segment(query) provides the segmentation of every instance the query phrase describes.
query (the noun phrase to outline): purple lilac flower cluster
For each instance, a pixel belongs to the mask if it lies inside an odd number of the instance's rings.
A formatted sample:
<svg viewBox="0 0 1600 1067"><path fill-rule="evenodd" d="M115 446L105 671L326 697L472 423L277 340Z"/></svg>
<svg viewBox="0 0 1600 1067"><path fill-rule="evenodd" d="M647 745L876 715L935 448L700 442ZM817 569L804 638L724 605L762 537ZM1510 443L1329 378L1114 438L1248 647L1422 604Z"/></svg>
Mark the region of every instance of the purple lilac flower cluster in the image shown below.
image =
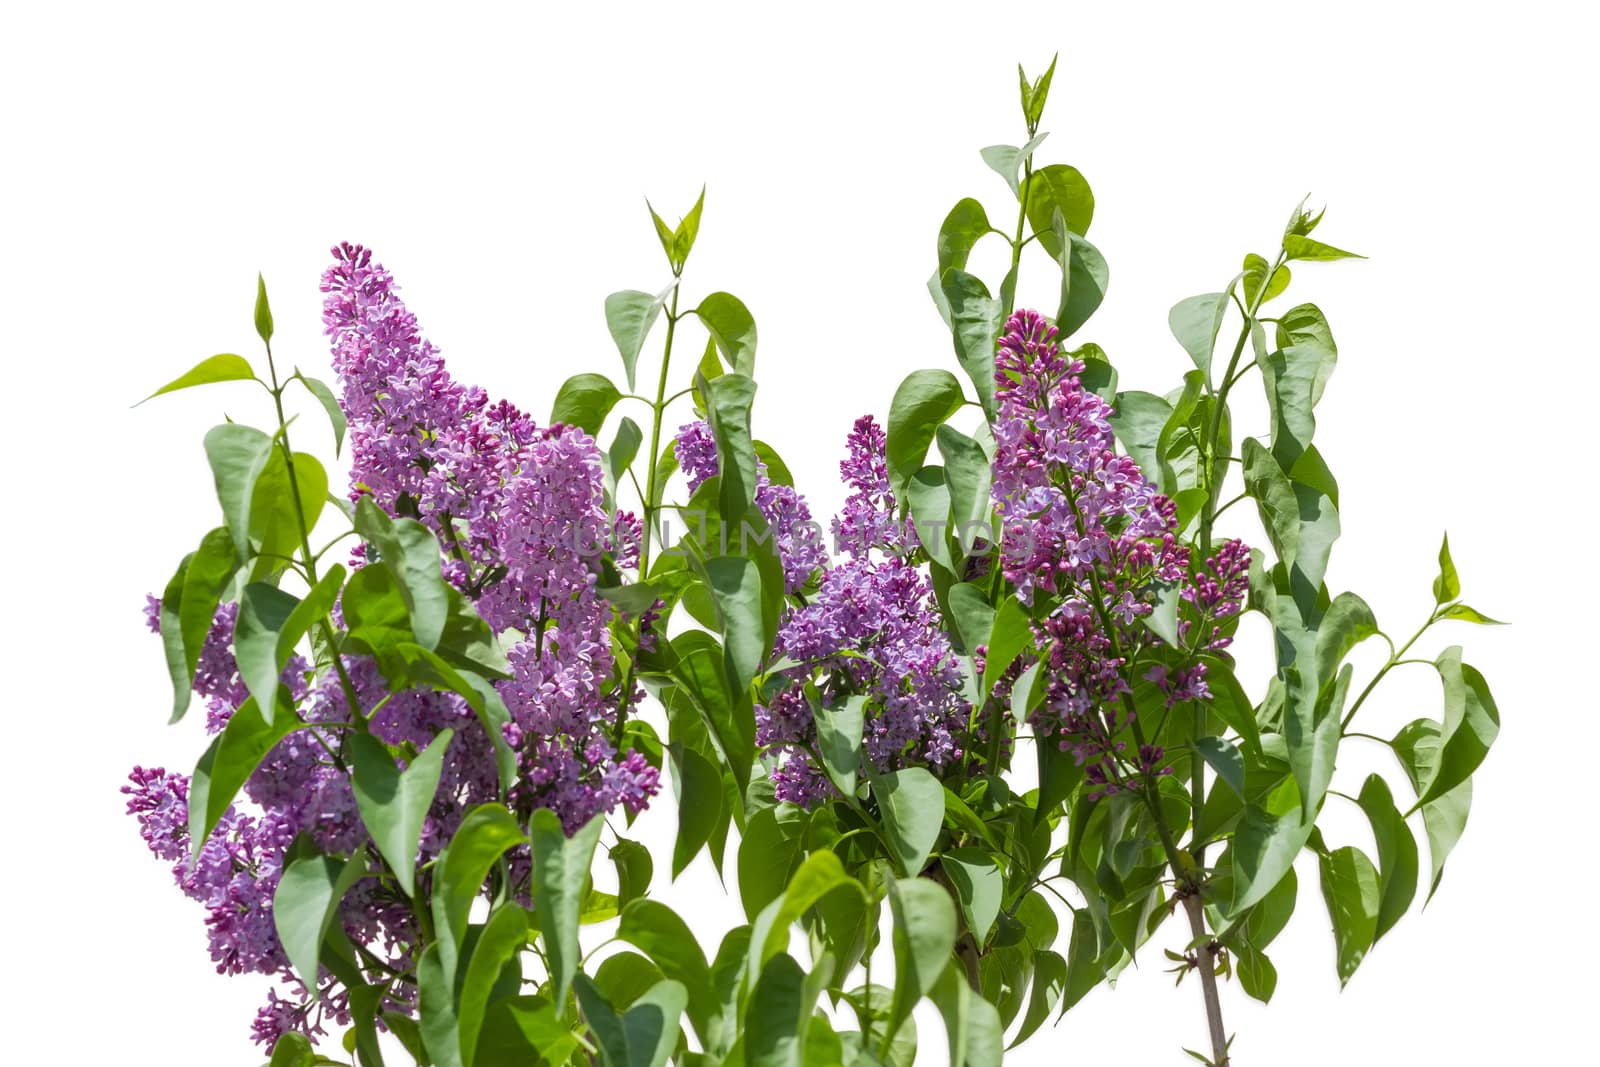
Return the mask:
<svg viewBox="0 0 1600 1067"><path fill-rule="evenodd" d="M1180 620L1178 634L1187 649L1192 626L1207 627L1206 649L1221 652L1230 638L1210 632L1218 621L1238 614L1247 581L1249 549L1238 541L1225 542L1198 575L1190 575L1190 550L1178 541L1174 504L1151 484L1132 460L1115 453L1110 404L1081 385L1082 363L1063 356L1056 329L1034 311L1021 310L1008 319L996 359L997 404L993 497L1003 525L1000 561L1003 575L1026 605L1042 597L1054 606L1035 630L1048 688L1034 724L1087 767L1088 778L1108 792L1119 789L1115 760L1124 745L1114 738L1129 723L1117 703L1131 689L1125 675L1128 652L1141 642L1160 643L1150 631L1134 623L1154 611L1153 592L1158 583L1174 583L1197 617ZM1143 675L1165 694L1168 704L1210 698L1203 662L1192 659L1178 666L1154 665ZM1144 772L1158 771L1165 755L1157 745L1140 750L1136 766Z"/></svg>
<svg viewBox="0 0 1600 1067"><path fill-rule="evenodd" d="M793 487L772 482L767 465L758 459L754 502L771 529L776 549L784 570L786 593L794 593L803 588L811 577L826 561L825 548L806 501ZM692 494L705 482L719 473L719 462L714 439L708 422L700 420L680 426L674 445L674 453Z"/></svg>
<svg viewBox="0 0 1600 1067"><path fill-rule="evenodd" d="M561 425L542 428L506 400L491 404L482 390L458 385L399 298L391 275L361 246L341 245L323 279L325 314L353 447L353 496L368 494L392 514L415 514L433 527L450 550L449 578L475 597L482 618L507 639L514 678L498 686L513 718L506 738L519 753L524 774L519 801L556 810L570 830L618 804L638 812L659 787L658 774L639 754L619 755L605 731L619 709L634 704L637 693L616 693L616 672L607 630L614 609L596 593L598 563L607 553L620 568L636 567L641 526L634 515L612 517L605 498L601 459L592 437L579 428Z"/></svg>
<svg viewBox="0 0 1600 1067"><path fill-rule="evenodd" d="M322 1020L348 1021L345 1001L330 982L318 999L302 986L289 967L276 935L271 906L288 847L300 836L328 854L350 853L365 847L370 837L361 821L348 776L335 759L341 740L335 725L351 721L341 682L331 673L308 685L309 668L296 656L283 678L305 721L316 725L292 733L274 747L242 789L260 815L229 808L191 865L187 802L189 777L136 767L123 791L151 852L172 864L175 881L185 893L205 906L210 952L221 974L258 973L280 977L291 996L272 991L252 1026L255 1039L268 1047L289 1028L319 1035ZM468 807L496 798L498 781L491 746L466 701L454 694L412 690L391 695L374 661L364 657L345 657L346 670L362 708L376 708L369 720L372 733L387 744L424 746L446 727L454 730L437 794L425 821L419 859L437 858ZM409 965L416 936L409 904L374 881L362 881L342 902L340 916L347 934L398 971ZM195 689L208 700L207 732L219 733L248 696L232 653L236 605L220 607L201 651ZM158 629L158 615L146 608L151 629Z"/></svg>
<svg viewBox="0 0 1600 1067"><path fill-rule="evenodd" d="M896 518L885 465L883 433L869 415L857 421L841 471L854 493L834 523L835 534L851 557L824 570L816 595L784 618L774 650L799 664L784 673L790 682L756 709L757 741L775 762L772 776L776 798L809 807L836 792L811 755L817 732L804 684L814 679L824 708L858 695L866 697L863 748L866 758L880 773L914 765L941 768L960 759L970 708L961 695L962 672L941 623L928 578L903 558L907 545L904 523Z"/></svg>
<svg viewBox="0 0 1600 1067"><path fill-rule="evenodd" d="M397 295L392 278L364 249L344 244L323 279L325 311L353 452L352 499L367 495L392 515L418 517L448 546L442 571L506 644L512 677L496 685L512 716L505 738L518 753L523 773L510 799L521 807L550 806L570 829L620 805L635 813L659 790L659 774L639 753L618 754L604 730L619 705L632 706L638 694L619 694L607 629L613 610L594 590L602 553L621 568L636 567L640 526L632 515L610 515L598 452L588 434L567 426L541 428L516 408L456 383ZM328 854L348 854L370 842L339 755L341 725L353 719L343 683L331 670L314 679L306 661L294 656L282 676L308 728L294 731L270 752L242 790L260 815L230 809L190 865L186 776L136 768L123 792L151 851L171 864L180 889L205 905L211 955L223 973L262 973L282 977L289 997L272 992L252 1027L256 1041L269 1046L290 1029L319 1035L322 1018L348 1021L344 1001L304 990L289 968L272 924L272 900L290 843L302 837ZM436 859L468 808L499 796L493 745L464 698L423 689L392 693L373 659L346 655L341 664L373 734L388 745L424 747L446 728L453 730L438 790L424 824L418 862ZM417 936L411 907L394 890L371 878L358 883L341 904L341 922L352 939L399 972L410 966ZM208 702L207 729L216 734L249 697L232 653L236 603L220 607L199 657L194 688ZM159 630L159 601L151 597L145 611L151 630ZM512 859L526 873L526 856Z"/></svg>
<svg viewBox="0 0 1600 1067"><path fill-rule="evenodd" d="M833 519L832 528L836 548L854 558L865 558L873 548L892 555L905 555L917 544L909 519L898 517L886 463L886 434L869 413L857 419L847 439L847 456L839 465L841 479L851 490L840 514Z"/></svg>

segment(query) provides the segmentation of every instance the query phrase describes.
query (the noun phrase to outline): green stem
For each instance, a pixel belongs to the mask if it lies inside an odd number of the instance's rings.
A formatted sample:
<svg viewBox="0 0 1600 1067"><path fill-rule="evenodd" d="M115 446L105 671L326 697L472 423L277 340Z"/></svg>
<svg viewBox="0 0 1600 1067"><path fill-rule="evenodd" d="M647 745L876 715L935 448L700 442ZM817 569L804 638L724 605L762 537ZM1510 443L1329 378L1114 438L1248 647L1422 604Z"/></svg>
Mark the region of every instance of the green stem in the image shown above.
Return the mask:
<svg viewBox="0 0 1600 1067"><path fill-rule="evenodd" d="M675 329L678 320L679 278L675 275L667 317L668 323L655 400L651 405L652 419L647 481L640 495L643 512L643 523L638 572L639 581L643 582L648 578L655 521L661 509L657 481L661 429L666 407L684 393L679 393L669 398L666 394ZM637 658L631 660L624 680L617 694L617 709L612 742L620 748L623 742L629 704L637 676Z"/></svg>
<svg viewBox="0 0 1600 1067"><path fill-rule="evenodd" d="M1437 609L1411 638L1396 651L1392 651L1388 659L1358 696L1356 700L1341 722L1341 732L1344 733L1365 701L1388 672L1403 662L1405 654L1438 618ZM1428 661L1404 661L1408 662L1430 662ZM1343 736L1356 736L1350 733Z"/></svg>
<svg viewBox="0 0 1600 1067"><path fill-rule="evenodd" d="M1211 484L1211 463L1216 451L1216 441L1230 391L1241 375L1236 376L1238 365L1268 287L1265 280L1250 302L1240 334L1232 353L1215 400L1204 442L1202 476L1206 481L1207 497L1202 509L1199 537L1201 563L1210 555L1212 528L1217 512L1215 502L1217 486ZM1264 277L1269 280L1284 262L1287 255L1281 250L1276 261Z"/></svg>
<svg viewBox="0 0 1600 1067"><path fill-rule="evenodd" d="M1003 322L1014 309L1016 288L1019 277L1020 258L1022 249L1026 243L1023 238L1023 232L1026 220L1026 208L1027 186L1032 174L1032 154L1024 161L1024 175L1022 183L1019 187L1019 209L1015 235L1011 241L1012 253L1010 268L1007 275L1011 280L1011 285L1005 299L1001 317Z"/></svg>
<svg viewBox="0 0 1600 1067"><path fill-rule="evenodd" d="M660 503L655 499L660 443L660 433L666 406L669 402L666 395L671 355L678 313L679 283L675 278L668 313L668 324L655 401L652 405L652 422L651 443L648 465L647 495L643 501L644 519L640 556L639 575L641 581L648 576L654 522Z"/></svg>
<svg viewBox="0 0 1600 1067"><path fill-rule="evenodd" d="M1201 903L1202 851L1197 844L1194 857L1186 862L1164 817L1154 774L1142 773L1140 794L1151 817L1178 886L1177 895L1183 901L1194 941L1209 938ZM1218 947L1214 941L1207 941L1199 952L1199 969L1216 1067L1226 1067L1228 1059L1214 970ZM1120 660L1123 656L1118 635L1107 610L1097 573L1091 570L1090 575L1095 610L1110 645L1111 656ZM1129 718L1136 744L1143 750L1147 741L1130 693L1121 693L1121 702ZM1081 537L1084 526L1069 479L1066 492ZM1199 780L1195 796L1203 798L1203 768L1194 760L1194 777ZM1199 817L1199 802L1194 807L1196 823Z"/></svg>
<svg viewBox="0 0 1600 1067"><path fill-rule="evenodd" d="M282 398L287 383L280 383L276 371L270 341L264 341L272 384L271 391L279 425L278 438L284 456L290 491L294 506L300 538L302 563L308 583L314 587L318 581L316 558L310 547L309 532L299 491ZM366 726L355 688L343 664L338 645L329 617L325 615L318 623L333 653L333 661L353 720L364 733Z"/></svg>

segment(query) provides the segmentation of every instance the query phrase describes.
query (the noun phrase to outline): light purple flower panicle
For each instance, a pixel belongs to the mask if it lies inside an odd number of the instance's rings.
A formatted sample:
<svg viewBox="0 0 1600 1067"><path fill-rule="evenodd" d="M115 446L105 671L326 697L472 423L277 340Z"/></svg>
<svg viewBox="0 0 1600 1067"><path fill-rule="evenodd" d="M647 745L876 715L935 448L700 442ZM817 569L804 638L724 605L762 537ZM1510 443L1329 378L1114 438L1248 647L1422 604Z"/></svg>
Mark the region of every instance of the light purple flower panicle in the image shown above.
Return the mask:
<svg viewBox="0 0 1600 1067"><path fill-rule="evenodd" d="M1247 580L1249 549L1239 541L1224 542L1199 574L1190 575L1190 550L1179 542L1175 505L1147 480L1135 462L1115 452L1111 406L1080 383L1085 364L1063 357L1056 328L1032 310L1019 310L1008 319L997 353L993 498L1003 526L1000 558L1002 573L1025 605L1045 596L1057 605L1035 630L1038 656L1046 662L1046 701L1033 720L1039 732L1052 734L1087 767L1088 778L1109 793L1118 789L1109 760L1124 747L1112 737L1127 724L1119 700L1129 690L1124 653L1141 641L1159 645L1159 638L1138 622L1153 612L1156 589L1171 582L1198 617L1181 619L1177 633L1186 643L1196 621L1207 629L1205 649L1220 654L1230 638L1210 632L1216 623L1239 612ZM1210 698L1204 666L1185 650L1188 661L1172 668L1159 664L1143 676L1166 695L1168 704ZM1157 769L1164 756L1157 746L1138 754L1143 769Z"/></svg>
<svg viewBox="0 0 1600 1067"><path fill-rule="evenodd" d="M618 806L637 813L659 789L659 772L636 752L619 753L608 737L617 715L631 709L639 694L622 692L606 629L615 610L594 589L603 556L620 568L636 568L640 530L636 517L609 511L598 450L590 436L574 426L541 427L514 407L456 382L399 297L390 274L360 246L340 245L323 279L324 315L349 426L353 500L366 495L389 514L422 520L442 539L442 571L505 643L513 677L496 685L512 716L504 736L517 753L522 774L509 799L521 810L550 806L570 830ZM136 767L124 791L148 847L172 866L179 887L206 907L211 955L223 972L279 975L289 996L273 991L252 1026L256 1041L269 1046L290 1029L320 1035L322 1020L348 1021L347 1007L326 977L320 998L298 983L277 940L271 906L287 848L301 834L324 853L348 854L369 844L347 775L330 756L353 713L334 671L313 680L308 663L295 656L282 677L307 723L275 746L242 790L260 815L230 809L189 865L188 778ZM494 746L465 700L456 694L413 689L393 694L372 659L348 654L342 662L374 736L391 745L427 746L446 727L454 731L434 801L424 822L419 863L436 859L468 808L499 796ZM382 882L359 881L341 904L340 917L349 936L401 972L412 966L417 937L411 905ZM237 604L220 607L199 657L194 687L207 702L209 731L219 732L249 696L231 652ZM150 629L159 630L159 602L152 597L145 610ZM513 856L513 869L527 870L524 856Z"/></svg>
<svg viewBox="0 0 1600 1067"><path fill-rule="evenodd" d="M756 709L757 743L767 749L775 764L771 775L778 799L809 806L836 792L809 754L817 735L804 684L815 678L823 706L831 706L857 695L864 697L863 752L880 773L916 765L938 769L962 758L961 741L971 708L961 696L962 672L941 623L928 578L899 555L906 543L904 525L895 519L883 455L883 436L869 416L857 421L841 471L855 492L834 524L835 533L853 557L823 570L820 587L805 605L788 613L777 636L775 652L799 664L783 673L791 681ZM883 560L870 557L873 549L889 554Z"/></svg>

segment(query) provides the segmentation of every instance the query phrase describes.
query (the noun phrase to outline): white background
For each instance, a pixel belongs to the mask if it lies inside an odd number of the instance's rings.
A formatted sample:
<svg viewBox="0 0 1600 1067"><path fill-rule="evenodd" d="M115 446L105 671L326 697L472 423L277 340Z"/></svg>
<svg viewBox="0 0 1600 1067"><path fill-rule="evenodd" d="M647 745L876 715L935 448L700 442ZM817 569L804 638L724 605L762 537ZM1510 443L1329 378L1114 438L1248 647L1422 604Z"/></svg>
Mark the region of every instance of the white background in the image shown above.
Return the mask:
<svg viewBox="0 0 1600 1067"><path fill-rule="evenodd" d="M0 31L0 296L5 343L7 752L0 775L9 822L2 878L7 1062L253 1064L247 1033L261 984L210 973L199 914L144 851L116 789L133 762L188 768L203 744L199 714L169 730L160 649L141 627L141 601L215 517L199 437L222 413L264 421L260 395L237 386L128 406L205 354L255 351L249 316L257 269L268 276L282 359L327 374L316 280L334 240L373 246L457 374L542 414L568 373L619 370L600 310L607 291L659 288L667 278L642 198L675 219L709 183L702 234L686 275L687 297L726 287L744 298L760 323L758 432L781 450L822 515L842 499L833 470L855 415L885 410L895 384L914 367L955 365L925 290L939 221L959 196L980 195L998 219L1012 217L1009 193L977 157L981 145L1020 142L1014 63L1038 70L1061 49L1040 160L1073 162L1095 185L1094 238L1113 268L1109 299L1082 336L1104 344L1129 387L1166 391L1188 363L1164 326L1173 301L1226 285L1246 250L1271 255L1285 216L1306 191L1332 206L1318 236L1372 258L1297 269L1291 296L1323 306L1342 356L1320 414L1319 444L1343 485L1343 528L1328 582L1363 593L1388 629L1404 637L1427 611L1439 532L1449 528L1468 601L1514 627L1439 633L1423 654L1459 639L1498 693L1505 731L1478 779L1471 822L1434 903L1385 938L1341 995L1313 869L1302 869L1302 908L1272 953L1282 977L1270 1010L1223 987L1237 1064L1576 1062L1591 1057L1595 935L1593 420L1596 309L1593 30L1578 4L1170 7L1060 3L877 10L867 3L758 9L607 5L584 15L339 5L8 5ZM1171 926L1115 991L1100 990L1008 1063L1177 1063L1205 1038L1197 988L1172 989L1157 948L1183 940ZM1367 723L1382 734L1440 706L1434 681L1400 672ZM713 938L735 911L701 869L665 895ZM1356 787L1375 755L1349 745L1340 780ZM1360 822L1339 811L1330 839L1370 846ZM1046 269L1035 263L1022 295L1047 299ZM943 1063L941 1032L927 1028L923 1061ZM665 859L664 819L650 840ZM332 443L302 429L300 447Z"/></svg>

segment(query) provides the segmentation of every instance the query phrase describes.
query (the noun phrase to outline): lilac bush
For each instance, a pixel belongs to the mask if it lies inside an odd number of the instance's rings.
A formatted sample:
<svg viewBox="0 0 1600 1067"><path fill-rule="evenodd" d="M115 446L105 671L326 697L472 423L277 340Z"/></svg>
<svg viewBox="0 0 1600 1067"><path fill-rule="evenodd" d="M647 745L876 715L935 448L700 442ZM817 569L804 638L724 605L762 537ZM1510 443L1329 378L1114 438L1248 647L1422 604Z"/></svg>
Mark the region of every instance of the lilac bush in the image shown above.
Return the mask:
<svg viewBox="0 0 1600 1067"><path fill-rule="evenodd" d="M861 415L843 445L844 506L824 530L776 449L754 435L756 321L738 297L716 290L687 307L682 274L698 237L705 196L674 226L650 210L672 280L664 289L613 292L604 303L624 382L587 370L565 381L545 422L454 378L368 249L342 243L321 282L335 383L279 372L264 281L255 302L266 375L238 355L215 355L157 392L247 380L273 402L268 431L229 420L204 437L223 524L205 534L144 608L172 677L174 722L200 697L209 745L189 774L136 765L122 791L143 840L200 909L216 970L279 979L248 1030L276 1066L396 1060L450 1067L512 1063L617 1067L907 1067L918 1055L913 1007L926 996L945 1020L951 1064L987 1067L1129 966L1180 910L1187 927L1162 946L1179 979L1199 979L1213 1067L1232 1062L1219 979L1267 1002L1278 981L1267 951L1300 902L1295 857L1314 856L1343 982L1410 907L1425 877L1412 816L1428 840L1427 896L1436 890L1500 719L1486 682L1453 645L1429 661L1410 652L1435 624L1494 622L1465 604L1446 540L1428 619L1398 646L1359 596L1326 586L1341 489L1312 438L1338 349L1322 312L1309 302L1268 315L1301 263L1356 258L1311 236L1323 216L1296 208L1271 258L1251 253L1225 289L1180 301L1168 322L1193 368L1165 395L1123 389L1103 348L1075 338L1102 300L1110 275L1088 233L1095 199L1074 167L1034 164L1053 67L1020 88L1027 142L981 153L1015 197L1015 225L995 226L978 200L960 200L940 227L931 293L967 382L940 368L912 371L891 399L886 423ZM652 854L625 834L667 776L677 800L670 878L703 856L736 891L745 916L712 948L655 896ZM1353 722L1383 677L1401 664L1429 664L1441 679L1444 710L1381 739ZM318 402L350 459L347 490L290 443L289 393ZM1232 652L1247 611L1267 623L1273 669L1251 700ZM1388 746L1402 773L1334 784L1345 740ZM1362 809L1378 852L1326 840L1319 818L1330 796ZM1238 440L1229 396L1253 372L1264 388L1268 426ZM1054 309L1015 308L1027 248L1061 295ZM994 290L966 268L975 244L1006 241L1011 266ZM1355 695L1350 651L1377 637L1389 656ZM664 332L653 388L637 384L647 341ZM705 335L698 362L673 357L691 331Z"/></svg>

